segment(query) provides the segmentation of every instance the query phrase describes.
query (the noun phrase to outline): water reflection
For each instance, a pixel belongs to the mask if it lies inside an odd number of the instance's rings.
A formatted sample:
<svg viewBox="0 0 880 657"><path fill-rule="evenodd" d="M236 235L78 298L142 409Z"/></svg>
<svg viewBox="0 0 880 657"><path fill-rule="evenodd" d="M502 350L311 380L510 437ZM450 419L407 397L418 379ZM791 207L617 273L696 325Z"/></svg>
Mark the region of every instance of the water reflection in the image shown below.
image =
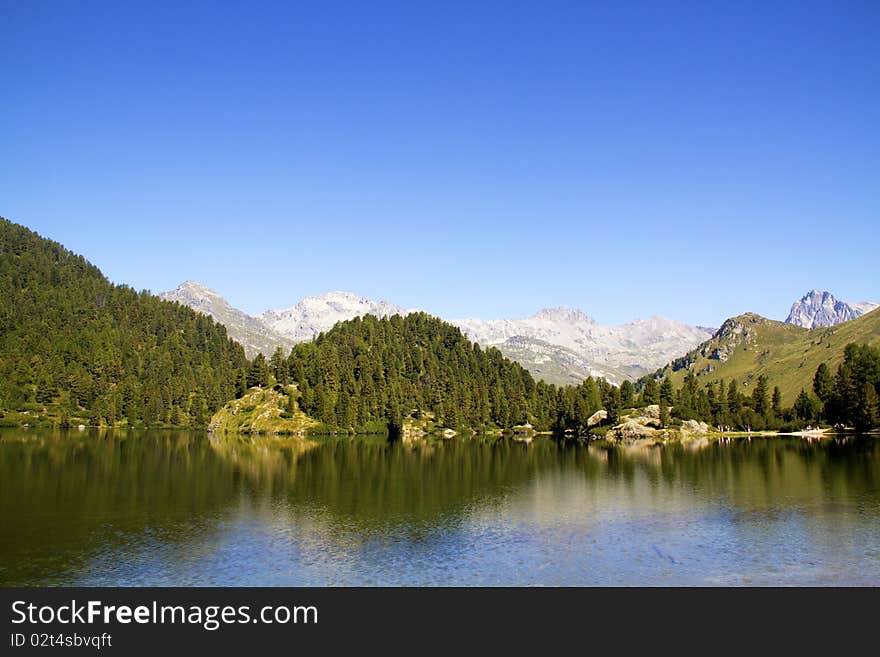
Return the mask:
<svg viewBox="0 0 880 657"><path fill-rule="evenodd" d="M578 446L541 438L529 444L492 439L394 444L378 438L315 439L210 437L196 432L39 433L16 430L0 432L0 584L228 584L232 585L387 584L697 584L880 583L880 446L869 438L844 441L758 440L702 448Z"/></svg>

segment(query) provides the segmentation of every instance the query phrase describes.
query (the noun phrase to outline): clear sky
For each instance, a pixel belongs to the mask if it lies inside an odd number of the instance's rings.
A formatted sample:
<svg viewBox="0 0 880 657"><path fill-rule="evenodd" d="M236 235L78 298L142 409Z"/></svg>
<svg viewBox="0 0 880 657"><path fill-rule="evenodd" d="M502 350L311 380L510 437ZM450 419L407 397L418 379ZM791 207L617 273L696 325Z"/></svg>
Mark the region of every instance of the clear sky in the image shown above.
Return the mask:
<svg viewBox="0 0 880 657"><path fill-rule="evenodd" d="M304 295L343 289L450 317L514 317L556 304L582 308L603 323L616 323L655 314L711 326L746 309L783 319L791 302L811 288L828 289L845 300L880 300L880 2L847 2L424 2L53 2L0 0L0 213L82 253L115 281L162 292L189 278L204 282L250 313L291 305Z"/></svg>

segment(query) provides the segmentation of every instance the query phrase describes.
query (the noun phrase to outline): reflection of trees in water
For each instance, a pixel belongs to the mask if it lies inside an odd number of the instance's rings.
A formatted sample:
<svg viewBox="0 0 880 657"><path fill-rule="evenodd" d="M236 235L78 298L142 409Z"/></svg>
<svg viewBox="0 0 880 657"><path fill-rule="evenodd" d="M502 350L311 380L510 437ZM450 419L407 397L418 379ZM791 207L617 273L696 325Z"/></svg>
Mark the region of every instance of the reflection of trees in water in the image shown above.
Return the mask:
<svg viewBox="0 0 880 657"><path fill-rule="evenodd" d="M78 570L95 550L106 551L125 543L131 535L152 531L157 540L186 542L207 529L191 525L195 513L221 513L235 493L235 481L231 466L213 456L206 446L204 434L180 431L49 432L16 430L0 432L0 517L4 526L0 536L0 584L69 581L69 573Z"/></svg>
<svg viewBox="0 0 880 657"><path fill-rule="evenodd" d="M527 482L538 473L549 468L568 467L595 467L586 451L568 449L553 440L537 441L528 446L504 440L484 441L479 440L402 443L367 437L323 439L300 446L288 439L221 439L210 444L217 454L235 464L238 472L247 478L254 490L282 497L289 506L318 505L330 513L358 523L399 522L451 513L473 504L486 503Z"/></svg>
<svg viewBox="0 0 880 657"><path fill-rule="evenodd" d="M208 444L213 453L233 470L236 478L242 477L249 487L258 495L272 495L286 489L296 477L297 465L301 456L310 450L318 447L318 443L312 439L296 436L243 436L220 434L212 434L207 437Z"/></svg>
<svg viewBox="0 0 880 657"><path fill-rule="evenodd" d="M880 443L865 439L843 444L772 438L692 450L673 444L664 447L581 445L540 437L528 445L499 439L398 442L372 437L306 439L293 437L207 437L204 433L167 431L46 433L16 430L0 432L0 584L69 581L91 558L130 548L134 536L181 551L206 549L222 536L224 519L252 518L266 525L295 528L302 540L320 536L342 543L363 534L453 527L474 514L504 512L501 522L514 522L520 510L531 520L599 514L605 509L669 509L722 500L733 509L765 512L793 506L828 509L835 499L857 495L869 502L876 513L880 475Z"/></svg>
<svg viewBox="0 0 880 657"><path fill-rule="evenodd" d="M357 524L408 522L493 504L538 479L562 476L584 479L593 491L606 485L661 487L682 492L708 502L720 496L749 508L766 507L857 491L875 489L880 476L880 446L873 440L853 440L845 444L773 438L693 449L674 444L663 446L576 445L548 438L526 445L506 440L417 441L409 444L392 443L380 438L357 437L344 439L236 438L212 442L215 452L233 465L257 493L283 499L289 507L318 504L324 511Z"/></svg>
<svg viewBox="0 0 880 657"><path fill-rule="evenodd" d="M641 474L654 486L671 488L685 486L698 500L709 501L722 497L744 509L771 508L811 501L818 502L839 496L877 490L880 479L880 443L869 438L857 437L809 442L799 438L777 438L756 439L728 444L712 444L702 449L692 450L680 445L591 448L606 451L606 476L632 482Z"/></svg>
<svg viewBox="0 0 880 657"><path fill-rule="evenodd" d="M0 485L3 492L2 503L54 509L58 516L85 505L94 515L101 515L107 510L129 507L133 510L160 514L186 513L192 509L220 503L232 492L229 465L216 459L205 448L204 435L182 431L142 432L118 432L58 432L28 436L26 440L3 440L0 452ZM5 488L14 484L15 490Z"/></svg>

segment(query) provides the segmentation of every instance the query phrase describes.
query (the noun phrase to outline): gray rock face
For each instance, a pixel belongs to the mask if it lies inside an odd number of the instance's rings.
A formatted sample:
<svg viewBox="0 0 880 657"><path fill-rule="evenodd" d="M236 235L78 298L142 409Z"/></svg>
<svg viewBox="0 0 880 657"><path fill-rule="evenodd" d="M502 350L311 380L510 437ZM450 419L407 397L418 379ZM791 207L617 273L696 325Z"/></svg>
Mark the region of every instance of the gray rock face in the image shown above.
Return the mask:
<svg viewBox="0 0 880 657"><path fill-rule="evenodd" d="M273 330L259 319L231 306L222 296L210 289L194 281L186 281L175 289L158 295L164 300L177 302L209 316L226 327L228 335L244 346L246 354L250 359L262 352L267 358L280 346L287 354L295 341Z"/></svg>
<svg viewBox="0 0 880 657"><path fill-rule="evenodd" d="M384 317L396 314L405 315L412 311L406 310L387 301L375 301L346 292L336 291L317 296L305 297L293 307L281 310L268 310L257 318L276 332L296 342L308 341L316 337L319 333L329 330L335 323L367 315Z"/></svg>
<svg viewBox="0 0 880 657"><path fill-rule="evenodd" d="M693 420L685 420L682 424L682 430L694 434L708 434L708 425L706 422Z"/></svg>
<svg viewBox="0 0 880 657"><path fill-rule="evenodd" d="M638 320L617 326L602 325L580 310L561 307L545 309L528 318L487 320L477 319L450 320L470 339L482 345L495 346L506 356L519 362L537 376L551 383L576 383L589 376L601 376L616 384L626 379L635 380L699 345L713 334L710 330L659 317Z"/></svg>
<svg viewBox="0 0 880 657"><path fill-rule="evenodd" d="M755 336L754 326L769 321L753 313L746 313L740 316L726 320L712 338L701 345L698 353L711 360L726 361L737 347L744 342L754 342Z"/></svg>
<svg viewBox="0 0 880 657"><path fill-rule="evenodd" d="M793 304L786 322L792 324L807 328L831 326L854 319L877 308L878 304L870 302L855 303L838 300L830 293L826 291L812 290Z"/></svg>

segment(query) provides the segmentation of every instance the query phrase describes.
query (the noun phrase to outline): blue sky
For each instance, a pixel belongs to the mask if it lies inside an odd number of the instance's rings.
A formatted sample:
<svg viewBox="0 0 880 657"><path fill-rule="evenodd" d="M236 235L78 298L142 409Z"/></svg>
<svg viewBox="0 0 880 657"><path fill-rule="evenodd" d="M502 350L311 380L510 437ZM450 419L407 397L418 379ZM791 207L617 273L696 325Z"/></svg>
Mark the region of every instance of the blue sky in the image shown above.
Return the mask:
<svg viewBox="0 0 880 657"><path fill-rule="evenodd" d="M877 2L635 3L539 2L103 3L0 0L0 213L82 253L114 280L157 292L197 278L251 313L292 304L303 296L339 288L452 317L526 316L543 306L578 306L606 324L657 314L710 326L747 309L783 319L791 302L811 288L827 289L848 300L880 300L880 6Z"/></svg>

